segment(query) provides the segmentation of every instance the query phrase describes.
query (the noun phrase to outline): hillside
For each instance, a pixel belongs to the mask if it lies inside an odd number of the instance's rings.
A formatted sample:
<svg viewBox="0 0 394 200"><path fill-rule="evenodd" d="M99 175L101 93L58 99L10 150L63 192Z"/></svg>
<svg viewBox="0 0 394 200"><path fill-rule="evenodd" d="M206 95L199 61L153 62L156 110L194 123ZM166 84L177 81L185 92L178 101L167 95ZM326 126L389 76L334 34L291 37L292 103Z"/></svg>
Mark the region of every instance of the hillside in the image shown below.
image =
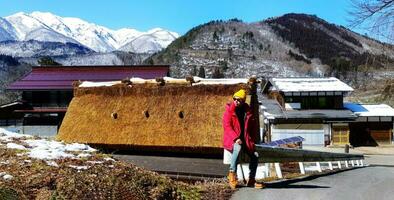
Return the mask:
<svg viewBox="0 0 394 200"><path fill-rule="evenodd" d="M16 57L30 57L53 56L58 56L63 55L61 56L70 55L68 56L77 55L92 53L93 51L90 49L78 44L72 43L66 42L68 43L54 42L47 42L32 40L27 41L4 41L0 42L0 55L6 55Z"/></svg>
<svg viewBox="0 0 394 200"><path fill-rule="evenodd" d="M272 18L263 21L252 23L245 23L236 19L225 21L213 21L196 27L177 39L165 49L148 58L145 62L151 64L171 64L171 75L177 77L183 77L187 75L204 75L208 77L246 77L252 75L261 77L334 76L348 83L357 89L365 88L373 80L379 81L392 80L394 73L394 46L383 43L351 31L344 27L329 23L313 15L299 14L287 14L280 17Z"/></svg>
<svg viewBox="0 0 394 200"><path fill-rule="evenodd" d="M2 55L0 53L0 105L1 105L12 102L13 101L20 98L20 96L19 92L7 91L5 89L9 83L16 81L20 77L27 73L31 68L32 67L28 65L23 63L22 64L16 59L10 56Z"/></svg>
<svg viewBox="0 0 394 200"><path fill-rule="evenodd" d="M213 21L196 27L172 43L165 49L145 61L149 63L174 64L172 71L174 76L184 76L195 72L204 66L207 76L213 77L215 72L220 71L225 77L242 77L252 74L271 77L278 76L310 76L337 75L350 81L354 79L354 74L346 74L357 72L374 72L374 70L393 71L392 64L394 60L394 47L360 35L340 26L329 23L312 15L298 14L288 14L281 17L268 19L264 21L248 24L235 19L227 21Z"/></svg>

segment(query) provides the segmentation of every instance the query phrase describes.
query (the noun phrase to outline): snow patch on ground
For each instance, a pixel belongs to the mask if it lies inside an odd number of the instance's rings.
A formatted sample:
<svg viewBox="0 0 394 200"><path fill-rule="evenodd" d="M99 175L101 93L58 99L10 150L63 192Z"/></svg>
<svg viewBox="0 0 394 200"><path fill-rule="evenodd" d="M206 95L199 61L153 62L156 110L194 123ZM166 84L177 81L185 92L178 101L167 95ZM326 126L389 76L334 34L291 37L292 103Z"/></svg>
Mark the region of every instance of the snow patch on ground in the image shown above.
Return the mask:
<svg viewBox="0 0 394 200"><path fill-rule="evenodd" d="M11 131L13 130L9 130L2 128L0 128L0 141L2 141L9 142L14 140L12 139L25 138L23 137L28 138L33 136L30 135L21 134Z"/></svg>
<svg viewBox="0 0 394 200"><path fill-rule="evenodd" d="M59 167L59 165L54 161L46 161L46 162L48 166Z"/></svg>
<svg viewBox="0 0 394 200"><path fill-rule="evenodd" d="M65 153L64 151L57 149L32 149L28 154L29 157L44 160L48 160L65 158L69 158L74 157L73 154Z"/></svg>
<svg viewBox="0 0 394 200"><path fill-rule="evenodd" d="M0 174L0 178L1 177L5 180L12 180L13 178L13 176L8 174L5 172L1 172Z"/></svg>
<svg viewBox="0 0 394 200"><path fill-rule="evenodd" d="M106 161L109 161L114 162L116 161L112 158L107 157L103 159Z"/></svg>
<svg viewBox="0 0 394 200"><path fill-rule="evenodd" d="M69 165L69 167L79 170L86 170L90 168L89 166L83 166Z"/></svg>
<svg viewBox="0 0 394 200"><path fill-rule="evenodd" d="M7 143L6 147L11 149L15 149L24 150L27 148L22 145L17 144L13 143Z"/></svg>
<svg viewBox="0 0 394 200"><path fill-rule="evenodd" d="M3 179L6 180L11 180L14 178L12 177L14 176L7 174L3 176Z"/></svg>
<svg viewBox="0 0 394 200"><path fill-rule="evenodd" d="M90 153L98 151L85 144L74 143L70 144L66 144L62 142L48 140L46 139L33 139L33 137L29 135L20 134L1 128L0 127L0 132L1 136L0 139L2 142L6 142L6 148L13 149L26 150L26 153L20 153L16 156L21 156L26 155L32 158L44 160L48 161L47 164L53 166L57 166L57 162L51 162L51 160L66 158L74 158L76 159L85 157L89 157L92 155ZM18 145L13 139L19 140Z"/></svg>

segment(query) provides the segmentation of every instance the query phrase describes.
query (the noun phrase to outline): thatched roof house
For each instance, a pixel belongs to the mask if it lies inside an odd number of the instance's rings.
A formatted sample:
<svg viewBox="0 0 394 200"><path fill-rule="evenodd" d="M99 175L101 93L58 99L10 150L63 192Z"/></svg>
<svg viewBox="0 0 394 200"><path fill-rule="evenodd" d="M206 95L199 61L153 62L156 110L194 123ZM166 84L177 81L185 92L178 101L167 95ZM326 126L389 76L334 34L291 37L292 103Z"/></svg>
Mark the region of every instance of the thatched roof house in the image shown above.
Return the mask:
<svg viewBox="0 0 394 200"><path fill-rule="evenodd" d="M97 145L103 145L118 148L154 150L164 150L188 152L222 152L222 117L226 103L231 101L233 93L241 88L247 89L249 93L248 99L253 108L257 109L256 79L203 79L195 77L187 80L167 78L155 80L148 80L135 78L124 81L101 83L95 83L89 82L77 83L74 89L74 97L71 102L58 134L58 139L70 142L79 142Z"/></svg>

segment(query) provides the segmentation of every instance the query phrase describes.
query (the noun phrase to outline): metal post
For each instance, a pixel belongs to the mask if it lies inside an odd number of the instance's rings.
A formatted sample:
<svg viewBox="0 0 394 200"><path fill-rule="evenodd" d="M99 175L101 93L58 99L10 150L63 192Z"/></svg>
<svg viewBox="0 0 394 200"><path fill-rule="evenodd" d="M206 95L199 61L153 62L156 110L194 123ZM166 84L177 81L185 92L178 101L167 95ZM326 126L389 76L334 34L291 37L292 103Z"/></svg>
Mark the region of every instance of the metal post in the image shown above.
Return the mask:
<svg viewBox="0 0 394 200"><path fill-rule="evenodd" d="M328 169L333 170L333 166L331 160L329 163L328 161L329 167L330 168Z"/></svg>
<svg viewBox="0 0 394 200"><path fill-rule="evenodd" d="M356 166L355 165L354 160L351 160L352 167Z"/></svg>
<svg viewBox="0 0 394 200"><path fill-rule="evenodd" d="M281 170L280 165L279 163L275 163L275 167L276 173L278 177L279 178L283 178Z"/></svg>
<svg viewBox="0 0 394 200"><path fill-rule="evenodd" d="M302 174L306 174L305 171L304 165L303 162L299 162L300 173Z"/></svg>
<svg viewBox="0 0 394 200"><path fill-rule="evenodd" d="M345 167L348 168L349 168L349 165L347 160L343 161L345 162Z"/></svg>
<svg viewBox="0 0 394 200"><path fill-rule="evenodd" d="M349 153L349 146L350 148L349 144L346 144L345 147L345 153Z"/></svg>
<svg viewBox="0 0 394 200"><path fill-rule="evenodd" d="M361 166L364 166L363 160L360 160Z"/></svg>
<svg viewBox="0 0 394 200"><path fill-rule="evenodd" d="M356 166L360 166L359 160L356 160Z"/></svg>
<svg viewBox="0 0 394 200"><path fill-rule="evenodd" d="M341 169L342 168L341 163L341 161L337 161L338 168Z"/></svg>
<svg viewBox="0 0 394 200"><path fill-rule="evenodd" d="M320 162L316 162L316 165L318 169L318 172L322 172L322 168L321 167Z"/></svg>
<svg viewBox="0 0 394 200"><path fill-rule="evenodd" d="M244 173L242 164L239 164L242 176L242 178L245 185L246 183L246 179Z"/></svg>

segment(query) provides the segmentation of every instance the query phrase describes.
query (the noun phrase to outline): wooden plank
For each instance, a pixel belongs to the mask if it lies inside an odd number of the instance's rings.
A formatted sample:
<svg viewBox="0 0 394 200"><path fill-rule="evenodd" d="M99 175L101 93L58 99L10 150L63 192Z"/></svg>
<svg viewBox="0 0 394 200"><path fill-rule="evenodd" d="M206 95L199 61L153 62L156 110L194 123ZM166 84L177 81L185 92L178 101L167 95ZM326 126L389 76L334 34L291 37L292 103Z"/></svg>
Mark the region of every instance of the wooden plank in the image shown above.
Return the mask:
<svg viewBox="0 0 394 200"><path fill-rule="evenodd" d="M282 172L281 171L280 164L278 163L273 164L275 165L275 167L276 173L278 178L283 178Z"/></svg>
<svg viewBox="0 0 394 200"><path fill-rule="evenodd" d="M333 170L333 166L331 160L329 163L328 161L329 167L330 168L328 169Z"/></svg>
<svg viewBox="0 0 394 200"><path fill-rule="evenodd" d="M299 162L300 173L303 174L307 174L305 172L305 168L303 162Z"/></svg>
<svg viewBox="0 0 394 200"><path fill-rule="evenodd" d="M321 167L320 162L316 162L316 167L317 165L318 172L322 172L322 168Z"/></svg>
<svg viewBox="0 0 394 200"><path fill-rule="evenodd" d="M342 168L341 163L341 161L337 161L338 168L341 169Z"/></svg>

